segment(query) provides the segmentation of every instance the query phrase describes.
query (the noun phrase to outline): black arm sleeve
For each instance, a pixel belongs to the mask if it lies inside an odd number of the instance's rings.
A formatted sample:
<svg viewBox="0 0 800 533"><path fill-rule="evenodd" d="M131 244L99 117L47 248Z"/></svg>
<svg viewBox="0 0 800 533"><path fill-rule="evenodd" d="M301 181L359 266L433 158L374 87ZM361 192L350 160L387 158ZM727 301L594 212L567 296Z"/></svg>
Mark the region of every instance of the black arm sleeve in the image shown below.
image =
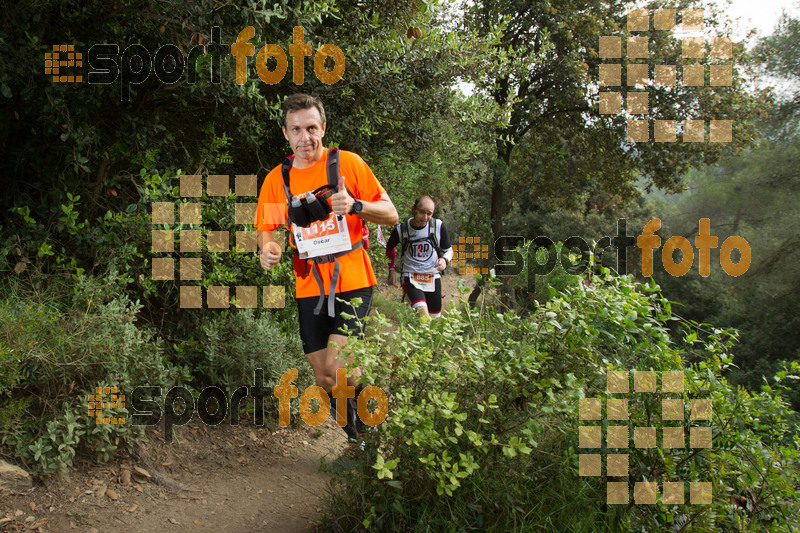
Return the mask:
<svg viewBox="0 0 800 533"><path fill-rule="evenodd" d="M391 235L388 241L386 246L387 250L395 248L400 242L400 226L398 225L393 228Z"/></svg>
<svg viewBox="0 0 800 533"><path fill-rule="evenodd" d="M442 224L440 233L441 235L441 241L439 245L442 250L445 250L451 247L451 244L449 234L443 222Z"/></svg>

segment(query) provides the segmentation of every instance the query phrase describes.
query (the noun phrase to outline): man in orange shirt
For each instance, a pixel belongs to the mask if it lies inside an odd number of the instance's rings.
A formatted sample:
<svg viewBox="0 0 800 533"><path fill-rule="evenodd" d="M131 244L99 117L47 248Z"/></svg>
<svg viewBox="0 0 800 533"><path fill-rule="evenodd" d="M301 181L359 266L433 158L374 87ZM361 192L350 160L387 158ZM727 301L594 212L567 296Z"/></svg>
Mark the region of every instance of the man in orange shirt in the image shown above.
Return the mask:
<svg viewBox="0 0 800 533"><path fill-rule="evenodd" d="M281 255L268 244L274 241L273 231L285 222L292 236L294 252L293 260L300 334L305 354L314 372L317 384L330 394L332 413L337 409L331 393L336 382L336 371L346 365L339 357L339 347L345 343L348 334L362 335L363 327L361 321L370 309L373 286L377 283L368 254L361 246L363 221L393 226L399 218L393 203L368 166L356 153L339 151L339 189L323 202L329 202L332 212L327 219L316 221L302 227L288 221L289 205L281 166L276 167L267 175L260 191L256 221L262 267L270 271L278 262ZM283 103L283 133L294 153L289 171L288 189L293 198L328 184L327 170L328 150L321 144L326 130L325 110L321 101L309 95L293 93ZM346 432L353 448L366 426L357 418L356 399L362 387L349 375L347 385L356 387L356 397L348 400ZM349 301L361 297L362 303L356 310L356 318L348 320L341 316L342 311L353 314L352 306L341 304L338 299Z"/></svg>

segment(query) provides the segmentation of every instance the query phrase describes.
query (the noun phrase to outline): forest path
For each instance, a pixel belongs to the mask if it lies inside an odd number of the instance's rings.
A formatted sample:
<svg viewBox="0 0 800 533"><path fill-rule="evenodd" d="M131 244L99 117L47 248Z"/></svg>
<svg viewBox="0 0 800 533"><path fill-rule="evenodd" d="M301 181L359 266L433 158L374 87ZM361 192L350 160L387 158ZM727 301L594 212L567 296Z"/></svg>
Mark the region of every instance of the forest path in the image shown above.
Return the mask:
<svg viewBox="0 0 800 533"><path fill-rule="evenodd" d="M82 532L95 533L115 531L146 532L184 531L241 533L260 531L304 532L316 529L321 521L329 474L320 470L321 460L329 465L342 451L346 443L344 434L330 419L321 426L267 429L243 418L239 426L232 426L226 421L217 426L206 426L195 416L187 425L174 428L174 440L170 444L164 441L163 427L149 429L145 450L155 468L189 490L180 491L168 490L146 477L136 473L135 467L143 467L142 462L126 454L104 464L79 459L67 480L55 481L47 487L37 483L30 492L0 495L0 531ZM446 306L457 292L458 277L451 274L443 278L443 295ZM387 298L400 300L401 292L382 281L377 289ZM127 481L125 471L132 473Z"/></svg>

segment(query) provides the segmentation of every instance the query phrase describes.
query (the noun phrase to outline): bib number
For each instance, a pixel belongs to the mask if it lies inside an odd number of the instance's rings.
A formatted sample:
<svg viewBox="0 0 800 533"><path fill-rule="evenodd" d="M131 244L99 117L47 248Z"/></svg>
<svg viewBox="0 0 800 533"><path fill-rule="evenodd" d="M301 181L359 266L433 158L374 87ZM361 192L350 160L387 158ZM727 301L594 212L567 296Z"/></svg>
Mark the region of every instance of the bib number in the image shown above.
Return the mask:
<svg viewBox="0 0 800 533"><path fill-rule="evenodd" d="M410 281L412 285L424 292L435 292L435 279L432 274L412 273L410 277Z"/></svg>
<svg viewBox="0 0 800 533"><path fill-rule="evenodd" d="M332 212L325 220L313 222L308 227L301 227L291 224L300 259L308 259L324 255L332 254L344 251L348 251L352 248L345 218Z"/></svg>

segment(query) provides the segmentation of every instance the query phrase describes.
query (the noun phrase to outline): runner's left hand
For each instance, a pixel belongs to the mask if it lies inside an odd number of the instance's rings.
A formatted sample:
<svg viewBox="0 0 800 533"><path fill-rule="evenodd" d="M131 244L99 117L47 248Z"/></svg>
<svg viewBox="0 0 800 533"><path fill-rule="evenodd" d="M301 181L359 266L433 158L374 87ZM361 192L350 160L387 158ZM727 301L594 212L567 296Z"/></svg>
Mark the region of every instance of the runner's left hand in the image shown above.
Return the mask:
<svg viewBox="0 0 800 533"><path fill-rule="evenodd" d="M348 194L344 184L345 180L345 176L340 176L338 187L338 192L331 196L331 205L333 212L337 215L347 215L356 201Z"/></svg>
<svg viewBox="0 0 800 533"><path fill-rule="evenodd" d="M435 267L437 271L441 272L446 269L447 264L445 260L446 259L440 258L436 261Z"/></svg>

